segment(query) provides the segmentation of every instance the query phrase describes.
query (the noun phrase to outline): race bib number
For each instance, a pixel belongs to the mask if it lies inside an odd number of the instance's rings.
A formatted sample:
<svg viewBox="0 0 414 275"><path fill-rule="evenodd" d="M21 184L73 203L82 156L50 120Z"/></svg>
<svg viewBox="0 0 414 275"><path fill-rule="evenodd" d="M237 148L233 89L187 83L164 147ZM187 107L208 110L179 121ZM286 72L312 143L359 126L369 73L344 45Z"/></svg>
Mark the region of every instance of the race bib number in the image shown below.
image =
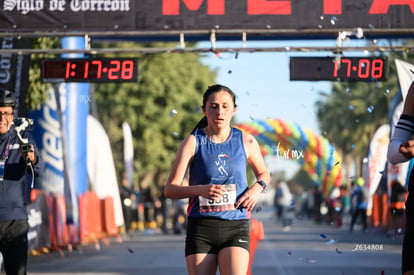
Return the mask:
<svg viewBox="0 0 414 275"><path fill-rule="evenodd" d="M236 184L229 184L223 186L226 188L226 192L224 193L220 199L218 199L214 200L205 198L206 197L199 196L200 212L211 212L226 211L235 210L234 206L236 202Z"/></svg>

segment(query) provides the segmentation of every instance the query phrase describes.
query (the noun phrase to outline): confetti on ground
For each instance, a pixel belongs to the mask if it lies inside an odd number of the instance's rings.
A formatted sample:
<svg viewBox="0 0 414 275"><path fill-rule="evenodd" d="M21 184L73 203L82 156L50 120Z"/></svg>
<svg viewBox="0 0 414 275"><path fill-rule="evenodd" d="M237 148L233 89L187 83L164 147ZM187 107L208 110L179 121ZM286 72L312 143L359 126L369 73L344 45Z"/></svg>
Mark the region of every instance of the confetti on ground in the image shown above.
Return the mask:
<svg viewBox="0 0 414 275"><path fill-rule="evenodd" d="M305 262L310 263L314 263L317 261L312 259L307 259L307 261Z"/></svg>
<svg viewBox="0 0 414 275"><path fill-rule="evenodd" d="M335 243L336 241L332 239L330 239L327 243L327 245L331 245Z"/></svg>
<svg viewBox="0 0 414 275"><path fill-rule="evenodd" d="M320 236L325 239L326 237L326 235L322 233L321 232Z"/></svg>
<svg viewBox="0 0 414 275"><path fill-rule="evenodd" d="M288 253L288 256L291 256L292 254L292 252L290 250Z"/></svg>
<svg viewBox="0 0 414 275"><path fill-rule="evenodd" d="M336 247L336 252L339 254L343 253L341 252L343 251L341 251L337 248Z"/></svg>
<svg viewBox="0 0 414 275"><path fill-rule="evenodd" d="M130 248L128 248L128 250L131 254L135 252Z"/></svg>

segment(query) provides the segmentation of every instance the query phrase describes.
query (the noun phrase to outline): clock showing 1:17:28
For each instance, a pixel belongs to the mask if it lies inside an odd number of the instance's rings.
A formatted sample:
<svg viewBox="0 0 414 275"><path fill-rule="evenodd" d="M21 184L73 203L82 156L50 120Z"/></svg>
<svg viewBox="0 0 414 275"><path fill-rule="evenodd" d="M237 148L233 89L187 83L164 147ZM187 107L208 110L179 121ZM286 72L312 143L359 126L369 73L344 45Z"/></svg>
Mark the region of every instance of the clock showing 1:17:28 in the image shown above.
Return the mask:
<svg viewBox="0 0 414 275"><path fill-rule="evenodd" d="M68 58L64 59L51 59L42 61L42 81L45 82L136 82L138 79L138 59L134 58L90 58L86 59L80 58Z"/></svg>

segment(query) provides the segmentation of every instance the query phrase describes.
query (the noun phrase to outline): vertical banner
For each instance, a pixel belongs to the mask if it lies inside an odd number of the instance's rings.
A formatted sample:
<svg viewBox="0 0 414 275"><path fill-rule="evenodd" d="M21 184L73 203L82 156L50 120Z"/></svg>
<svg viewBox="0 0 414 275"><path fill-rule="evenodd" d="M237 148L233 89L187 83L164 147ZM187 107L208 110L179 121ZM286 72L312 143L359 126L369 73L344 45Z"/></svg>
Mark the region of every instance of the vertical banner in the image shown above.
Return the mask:
<svg viewBox="0 0 414 275"><path fill-rule="evenodd" d="M66 97L66 108L63 114L63 125L65 132L65 141L64 152L67 163L68 182L71 193L70 195L73 206L73 215L72 220L75 225L79 225L79 217L77 199L80 195L85 193L88 189L87 158L87 150L86 146L87 140L87 119L89 111L89 83L65 83ZM64 37L61 41L62 48L67 49L85 49L85 38L81 37ZM67 58L82 58L84 54L66 54L61 56Z"/></svg>
<svg viewBox="0 0 414 275"><path fill-rule="evenodd" d="M404 61L397 59L395 59L396 68L402 95L404 101L409 88L411 84L414 80L414 65Z"/></svg>
<svg viewBox="0 0 414 275"><path fill-rule="evenodd" d="M124 222L122 207L116 173L111 146L109 138L104 128L96 118L90 115L88 118L87 138L88 164L88 171L91 188L101 200L110 197L113 199L113 205L114 221L117 226L122 226Z"/></svg>
<svg viewBox="0 0 414 275"><path fill-rule="evenodd" d="M368 159L368 183L369 193L371 197L376 191L380 182L387 160L387 151L389 142L390 132L390 128L389 124L382 124L376 131L370 143Z"/></svg>
<svg viewBox="0 0 414 275"><path fill-rule="evenodd" d="M16 114L18 116L27 116L27 111L24 102L27 93L28 85L28 78L30 63L30 55L4 54L0 54L0 87L14 92L17 99ZM30 38L3 37L0 41L0 48L5 50L17 48L32 48L32 39Z"/></svg>
<svg viewBox="0 0 414 275"><path fill-rule="evenodd" d="M61 131L61 125L59 117L60 110L58 110L59 106L65 109L65 104L59 104L57 100L61 100L55 96L60 93L54 90L65 88L61 85L47 90L47 100L42 104L40 109L34 111L29 115L33 118L35 126L32 132L33 136L36 141L40 154L44 162L44 170L39 179L40 188L46 192L44 193L60 194L64 194L64 166L63 145Z"/></svg>
<svg viewBox="0 0 414 275"><path fill-rule="evenodd" d="M123 122L122 126L124 138L124 159L125 171L125 175L127 178L129 187L132 187L133 183L133 179L134 153L133 143L132 132L130 126L127 122Z"/></svg>

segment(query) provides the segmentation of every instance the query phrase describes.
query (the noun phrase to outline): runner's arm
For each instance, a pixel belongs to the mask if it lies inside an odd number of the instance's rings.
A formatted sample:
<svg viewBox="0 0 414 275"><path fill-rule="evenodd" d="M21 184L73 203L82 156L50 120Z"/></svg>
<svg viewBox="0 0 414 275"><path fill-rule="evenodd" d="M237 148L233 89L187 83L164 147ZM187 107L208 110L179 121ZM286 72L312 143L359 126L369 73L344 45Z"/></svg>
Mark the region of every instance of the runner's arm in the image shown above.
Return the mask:
<svg viewBox="0 0 414 275"><path fill-rule="evenodd" d="M219 199L226 190L223 185L210 184L206 184L190 186L186 186L182 185L182 182L194 156L194 154L196 147L196 140L194 136L190 135L182 142L179 148L169 176L164 189L164 195L168 198L178 199L189 198L198 196L202 196L211 199Z"/></svg>
<svg viewBox="0 0 414 275"><path fill-rule="evenodd" d="M388 147L387 157L390 162L394 164L405 162L411 159L414 155L414 81L408 90L404 105L404 108L401 116L395 128Z"/></svg>

